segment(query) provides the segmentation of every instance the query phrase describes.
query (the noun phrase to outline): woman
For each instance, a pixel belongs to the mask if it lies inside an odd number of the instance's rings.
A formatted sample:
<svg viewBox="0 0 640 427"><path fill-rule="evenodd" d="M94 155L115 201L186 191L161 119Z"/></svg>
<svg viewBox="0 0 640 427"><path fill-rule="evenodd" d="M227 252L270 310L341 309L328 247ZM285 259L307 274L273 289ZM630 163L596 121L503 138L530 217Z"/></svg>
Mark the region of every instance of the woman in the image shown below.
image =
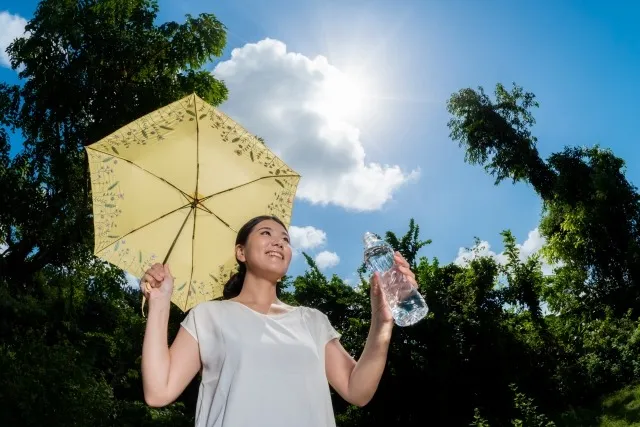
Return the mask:
<svg viewBox="0 0 640 427"><path fill-rule="evenodd" d="M235 253L240 269L225 286L223 301L212 301L199 304L187 314L171 347L167 345L167 332L173 281L168 265L154 265L145 274L142 287L149 302L149 310L142 352L142 371L145 400L150 406L159 407L172 403L184 390L198 372L202 370L195 424L199 427L322 427L335 426L328 383L347 401L358 406L366 405L375 393L384 369L393 325L392 315L381 291L377 276L372 279L371 293L372 317L368 338L360 359L356 362L340 344L339 335L323 313L311 308L286 306L276 298L276 284L286 274L292 255L288 233L281 220L270 216L262 216L253 219L243 226L237 235ZM406 261L397 253L396 258L399 269L415 284L415 279Z"/></svg>

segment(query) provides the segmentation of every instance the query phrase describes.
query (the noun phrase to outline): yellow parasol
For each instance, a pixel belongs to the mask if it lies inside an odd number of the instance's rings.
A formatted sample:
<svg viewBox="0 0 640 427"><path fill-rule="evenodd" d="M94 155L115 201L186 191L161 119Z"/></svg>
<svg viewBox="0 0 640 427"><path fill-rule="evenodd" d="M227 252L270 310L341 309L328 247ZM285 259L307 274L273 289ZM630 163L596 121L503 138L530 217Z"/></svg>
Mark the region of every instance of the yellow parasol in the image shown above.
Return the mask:
<svg viewBox="0 0 640 427"><path fill-rule="evenodd" d="M175 279L172 301L185 312L200 302L221 297L223 286L235 269L234 245L237 231L249 218L266 214L278 216L287 226L290 222L293 202L300 176L275 155L258 139L232 120L195 95L191 95L140 118L101 140L87 147L91 179L95 238L95 255L139 278L155 262L169 263Z"/></svg>

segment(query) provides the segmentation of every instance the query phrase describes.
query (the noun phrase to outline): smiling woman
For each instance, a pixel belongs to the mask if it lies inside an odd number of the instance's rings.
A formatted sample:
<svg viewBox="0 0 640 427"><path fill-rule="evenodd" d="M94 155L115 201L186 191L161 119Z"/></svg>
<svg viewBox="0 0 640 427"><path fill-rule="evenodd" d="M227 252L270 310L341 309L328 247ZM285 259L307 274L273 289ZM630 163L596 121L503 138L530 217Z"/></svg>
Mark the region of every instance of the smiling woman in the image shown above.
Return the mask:
<svg viewBox="0 0 640 427"><path fill-rule="evenodd" d="M244 250L263 250L264 254L269 257L270 264L264 265L251 265L251 272L263 273L268 281L270 276L275 276L271 279L277 282L285 275L291 256L290 238L285 226L277 217L269 216L259 216L246 223L238 233L236 240L236 259L239 265L238 272L231 277L224 288L223 295L224 299L231 299L239 296L243 288L247 273L247 256ZM271 248L270 242L273 234L281 233L281 237L287 244L280 248ZM259 236L256 243L248 242L251 233L257 225L261 227L257 230ZM264 264L264 256L250 257L249 258L260 260ZM257 243L262 243L261 247L255 247Z"/></svg>
<svg viewBox="0 0 640 427"><path fill-rule="evenodd" d="M329 384L349 403L362 406L369 402L377 389L385 364L393 323L393 318L376 276L371 285L372 319L367 343L358 363L347 353L339 341L340 335L332 326L327 316L316 309L288 306L279 301L276 294L277 282L286 274L292 255L287 228L277 217L261 216L251 220L238 231L235 250L240 270L225 286L225 300L200 303L187 314L171 347L167 346L167 329L173 281L168 265L155 265L145 275L142 286L149 301L149 312L143 347L142 362L143 388L147 404L158 407L168 405L180 395L199 371L202 375L197 404L196 427L246 427L250 426L279 427L335 427ZM396 261L415 286L415 281L406 261L398 255Z"/></svg>

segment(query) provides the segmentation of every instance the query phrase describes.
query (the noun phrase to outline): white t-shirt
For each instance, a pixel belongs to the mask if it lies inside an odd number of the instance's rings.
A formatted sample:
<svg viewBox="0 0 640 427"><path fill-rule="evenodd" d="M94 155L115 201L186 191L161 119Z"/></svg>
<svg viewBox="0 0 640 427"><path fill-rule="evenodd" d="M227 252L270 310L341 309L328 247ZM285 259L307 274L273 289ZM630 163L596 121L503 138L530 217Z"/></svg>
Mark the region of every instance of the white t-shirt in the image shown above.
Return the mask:
<svg viewBox="0 0 640 427"><path fill-rule="evenodd" d="M264 315L236 301L210 301L198 305L191 310L181 324L198 342L203 368L195 419L195 427L335 427L335 421L325 369L325 346L330 340L341 337L330 323L326 315L315 309L304 307L288 307L283 313Z"/></svg>

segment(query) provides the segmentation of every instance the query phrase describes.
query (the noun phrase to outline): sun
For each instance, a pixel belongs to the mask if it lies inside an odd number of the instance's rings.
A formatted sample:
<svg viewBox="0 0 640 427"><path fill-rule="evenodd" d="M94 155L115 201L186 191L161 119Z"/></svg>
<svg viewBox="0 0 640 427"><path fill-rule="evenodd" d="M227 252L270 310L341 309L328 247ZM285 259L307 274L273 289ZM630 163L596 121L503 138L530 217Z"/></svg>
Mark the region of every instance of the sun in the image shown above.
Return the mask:
<svg viewBox="0 0 640 427"><path fill-rule="evenodd" d="M367 79L353 72L344 72L332 67L325 75L318 87L317 95L313 101L313 105L316 110L324 115L345 120L362 118L367 108L367 100L368 96Z"/></svg>

